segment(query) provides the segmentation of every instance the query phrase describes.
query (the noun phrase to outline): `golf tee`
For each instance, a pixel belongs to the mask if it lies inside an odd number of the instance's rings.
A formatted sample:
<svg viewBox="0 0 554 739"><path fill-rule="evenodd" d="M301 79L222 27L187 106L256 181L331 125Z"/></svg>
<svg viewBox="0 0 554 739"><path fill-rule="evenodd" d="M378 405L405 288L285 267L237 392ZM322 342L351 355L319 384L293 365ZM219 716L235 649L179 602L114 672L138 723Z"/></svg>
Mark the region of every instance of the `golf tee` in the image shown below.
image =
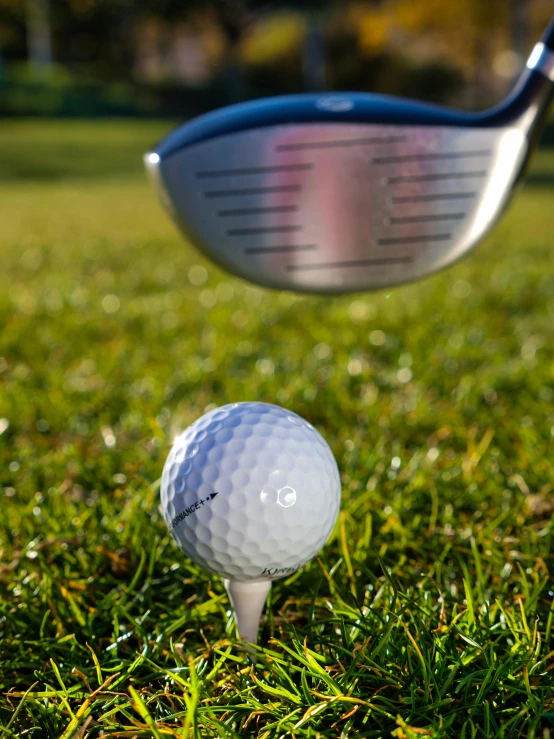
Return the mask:
<svg viewBox="0 0 554 739"><path fill-rule="evenodd" d="M257 644L258 631L263 608L271 587L271 580L260 580L245 582L237 582L225 579L224 583L232 605L239 634L242 641ZM255 651L249 648L250 653Z"/></svg>

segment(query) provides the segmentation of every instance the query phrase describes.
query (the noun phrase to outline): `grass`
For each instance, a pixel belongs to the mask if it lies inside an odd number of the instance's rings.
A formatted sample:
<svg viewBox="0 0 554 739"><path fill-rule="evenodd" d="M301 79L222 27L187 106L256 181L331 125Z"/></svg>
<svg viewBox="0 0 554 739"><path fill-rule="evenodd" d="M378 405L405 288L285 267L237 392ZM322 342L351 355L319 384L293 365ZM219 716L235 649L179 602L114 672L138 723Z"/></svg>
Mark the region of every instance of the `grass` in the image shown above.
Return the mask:
<svg viewBox="0 0 554 739"><path fill-rule="evenodd" d="M550 738L554 725L554 583L553 579L554 313L554 149L543 149L535 159L532 177L499 227L471 256L439 276L395 291L328 299L281 294L253 288L222 273L185 244L162 213L142 173L140 153L165 132L167 124L127 122L71 123L5 122L0 143L0 494L0 734L35 739L99 737L396 737L400 739L509 737ZM336 529L320 557L290 579L275 582L260 634L261 650L253 667L235 640L228 602L220 581L183 558L170 539L157 509L159 476L173 435L211 406L248 398L280 403L307 417L324 433L336 455L343 479L343 507Z"/></svg>

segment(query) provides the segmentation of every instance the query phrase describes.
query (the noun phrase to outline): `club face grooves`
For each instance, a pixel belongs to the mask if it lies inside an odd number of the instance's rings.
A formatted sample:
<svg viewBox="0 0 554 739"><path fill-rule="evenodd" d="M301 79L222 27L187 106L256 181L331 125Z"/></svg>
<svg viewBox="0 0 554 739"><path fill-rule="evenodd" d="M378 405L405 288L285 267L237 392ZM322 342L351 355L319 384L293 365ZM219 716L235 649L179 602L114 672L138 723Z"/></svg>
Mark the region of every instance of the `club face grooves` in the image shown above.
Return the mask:
<svg viewBox="0 0 554 739"><path fill-rule="evenodd" d="M201 179L205 179L249 176L278 174L285 172L304 172L313 169L313 164L308 162L306 163L299 163L287 165L279 165L260 167L248 167L225 170L214 170L200 171L195 173L196 178Z"/></svg>
<svg viewBox="0 0 554 739"><path fill-rule="evenodd" d="M402 134L395 136L378 136L359 139L355 138L321 141L310 141L298 143L284 144L276 145L275 152L300 151L348 147L369 146L388 144L395 144L405 142L408 138Z"/></svg>
<svg viewBox="0 0 554 739"><path fill-rule="evenodd" d="M218 211L217 216L222 217L249 216L276 213L285 213L296 212L298 209L298 205L277 205L275 206L245 208L238 208Z"/></svg>
<svg viewBox="0 0 554 739"><path fill-rule="evenodd" d="M391 197L392 204L415 203L427 203L451 200L475 199L477 192L457 192L455 193L437 193L418 195L401 196Z"/></svg>
<svg viewBox="0 0 554 739"><path fill-rule="evenodd" d="M300 244L296 245L282 245L272 246L248 247L244 249L245 254L253 255L258 254L285 253L289 253L309 251L313 251L319 249L316 244Z"/></svg>
<svg viewBox="0 0 554 739"><path fill-rule="evenodd" d="M300 185L287 185L285 186L253 187L205 191L202 194L204 198L209 198L244 197L254 195L268 195L289 192L298 192L302 189Z"/></svg>
<svg viewBox="0 0 554 739"><path fill-rule="evenodd" d="M525 137L499 129L474 129L379 125L319 124L268 128L255 132L238 132L185 149L158 165L179 223L206 254L230 271L259 284L308 292L337 293L391 286L413 280L437 271L466 253L488 229L509 196L518 165L525 152Z"/></svg>
<svg viewBox="0 0 554 739"><path fill-rule="evenodd" d="M391 225L410 224L456 220L460 220L464 218L466 214L464 211L460 213L428 214L422 215L417 215L401 217L392 217L388 218L388 223Z"/></svg>
<svg viewBox="0 0 554 739"><path fill-rule="evenodd" d="M389 164L413 162L436 161L442 160L465 159L479 157L489 157L491 153L490 149L483 149L485 150L454 152L441 152L423 153L407 155L401 155L378 157L372 159L372 164Z"/></svg>

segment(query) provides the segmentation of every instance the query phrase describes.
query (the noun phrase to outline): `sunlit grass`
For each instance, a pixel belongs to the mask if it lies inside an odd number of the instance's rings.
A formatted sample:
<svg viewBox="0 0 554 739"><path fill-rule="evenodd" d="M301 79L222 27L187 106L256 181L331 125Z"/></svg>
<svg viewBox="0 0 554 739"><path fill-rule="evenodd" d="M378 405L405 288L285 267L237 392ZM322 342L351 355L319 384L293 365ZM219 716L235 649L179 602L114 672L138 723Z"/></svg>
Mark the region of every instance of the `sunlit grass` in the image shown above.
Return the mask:
<svg viewBox="0 0 554 739"><path fill-rule="evenodd" d="M161 210L142 172L141 154L169 125L136 122L48 124L12 122L0 141L0 384L0 727L7 737L244 737L542 737L554 727L553 556L554 341L554 153L544 149L535 160L530 184L519 193L503 223L470 257L439 276L392 292L325 299L258 290L223 274L186 245ZM331 540L318 559L289 580L275 583L260 635L262 649L254 669L236 643L222 583L183 558L172 543L157 510L158 480L173 435L212 405L249 398L287 405L319 426L335 452L343 478L343 511Z"/></svg>

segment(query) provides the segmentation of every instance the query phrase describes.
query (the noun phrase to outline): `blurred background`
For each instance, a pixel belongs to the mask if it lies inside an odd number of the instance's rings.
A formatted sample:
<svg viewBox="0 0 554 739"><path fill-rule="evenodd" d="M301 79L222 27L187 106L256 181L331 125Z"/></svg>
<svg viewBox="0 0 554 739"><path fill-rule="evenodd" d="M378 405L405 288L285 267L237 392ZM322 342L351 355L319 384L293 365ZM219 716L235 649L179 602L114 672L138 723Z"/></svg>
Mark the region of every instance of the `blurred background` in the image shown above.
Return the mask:
<svg viewBox="0 0 554 739"><path fill-rule="evenodd" d="M346 89L386 92L471 108L485 107L503 96L521 69L526 57L552 13L552 0L345 0L284 3L261 0L0 0L0 116L189 116L225 104L259 96L307 90Z"/></svg>
<svg viewBox="0 0 554 739"><path fill-rule="evenodd" d="M261 95L328 89L386 92L473 109L488 107L504 97L553 13L554 0L329 0L321 3L239 0L0 0L0 727L8 735L39 738L151 735L150 726L135 723L130 688L142 691L149 711L175 735L177 709L199 714L196 736L255 736L257 729L306 736L408 735L405 721L419 726L409 736L494 736L539 736L539 721L553 721L552 598L554 499L554 106L526 182L503 219L472 255L439 275L395 290L325 299L259 289L222 272L184 241L160 206L142 167L142 153L184 119L209 109ZM328 707L295 733L304 693L291 694L295 671L279 658L255 683L225 645L228 606L220 583L178 554L157 511L159 477L174 435L215 405L252 399L286 405L321 429L338 459L344 489L340 527L319 561L275 589L263 635L298 645L299 657L284 656L296 670L305 664L304 639L352 700L382 702L374 714L341 702L327 685ZM174 696L188 673L192 687L186 705ZM168 675L182 675L168 694ZM77 729L69 714L87 722Z"/></svg>

